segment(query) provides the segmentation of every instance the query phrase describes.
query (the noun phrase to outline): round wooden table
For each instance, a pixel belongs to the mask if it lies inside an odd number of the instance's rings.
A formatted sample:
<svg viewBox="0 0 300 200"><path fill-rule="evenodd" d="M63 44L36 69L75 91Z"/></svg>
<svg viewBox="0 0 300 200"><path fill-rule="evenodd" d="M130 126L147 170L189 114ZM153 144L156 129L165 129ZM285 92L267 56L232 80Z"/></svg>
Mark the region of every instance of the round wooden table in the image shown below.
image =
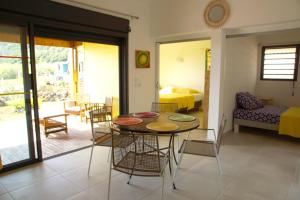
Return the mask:
<svg viewBox="0 0 300 200"><path fill-rule="evenodd" d="M195 118L195 120L187 122L182 122L170 120L169 117L170 116L179 113L160 113L160 115L158 117L140 118L144 121L141 123L136 125L124 126L120 126L123 130L127 130L128 131L141 133L145 132L149 133L154 132L160 134L168 134L173 135L177 133L186 132L195 129L199 127L199 119L197 118ZM173 123L177 125L178 125L178 129L171 131L157 131L151 130L146 127L147 125L148 124L152 122L162 122ZM119 117L135 117L134 113L129 115L124 115Z"/></svg>

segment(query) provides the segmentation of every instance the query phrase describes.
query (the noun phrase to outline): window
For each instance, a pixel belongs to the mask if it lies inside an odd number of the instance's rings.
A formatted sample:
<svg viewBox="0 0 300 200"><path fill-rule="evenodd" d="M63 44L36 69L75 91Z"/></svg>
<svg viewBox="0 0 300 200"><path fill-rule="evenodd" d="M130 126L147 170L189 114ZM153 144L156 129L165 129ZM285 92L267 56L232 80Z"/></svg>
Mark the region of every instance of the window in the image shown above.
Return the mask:
<svg viewBox="0 0 300 200"><path fill-rule="evenodd" d="M261 80L289 80L296 81L297 79L297 75L299 55L299 45L286 45L284 46L273 46L263 47L262 50L262 57L261 76Z"/></svg>

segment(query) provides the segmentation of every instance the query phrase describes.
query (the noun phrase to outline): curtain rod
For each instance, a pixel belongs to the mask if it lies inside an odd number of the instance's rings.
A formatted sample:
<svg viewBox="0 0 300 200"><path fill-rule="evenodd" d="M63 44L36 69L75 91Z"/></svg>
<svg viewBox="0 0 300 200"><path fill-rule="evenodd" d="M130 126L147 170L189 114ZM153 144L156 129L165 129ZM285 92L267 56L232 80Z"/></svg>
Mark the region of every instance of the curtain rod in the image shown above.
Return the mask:
<svg viewBox="0 0 300 200"><path fill-rule="evenodd" d="M104 8L97 6L96 6L89 4L80 2L76 0L63 0L66 2L74 3L86 7L99 10L106 12L112 13L123 16L130 17L132 19L140 19L138 18L140 17L136 16L130 14L124 13L117 11ZM58 0L51 0L57 2L62 3L62 1Z"/></svg>

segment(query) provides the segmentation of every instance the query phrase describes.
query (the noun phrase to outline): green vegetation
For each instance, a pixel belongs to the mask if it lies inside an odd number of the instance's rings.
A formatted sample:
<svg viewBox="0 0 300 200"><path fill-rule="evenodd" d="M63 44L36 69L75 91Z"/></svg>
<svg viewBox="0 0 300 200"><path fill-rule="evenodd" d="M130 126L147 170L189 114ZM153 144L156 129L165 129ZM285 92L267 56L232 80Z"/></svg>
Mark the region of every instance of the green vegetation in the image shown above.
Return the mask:
<svg viewBox="0 0 300 200"><path fill-rule="evenodd" d="M60 47L42 46L36 45L35 48L36 56L35 54L37 63L49 63L62 62L66 62L68 58L68 53L69 49L67 48Z"/></svg>
<svg viewBox="0 0 300 200"><path fill-rule="evenodd" d="M0 80L7 79L16 79L20 77L22 77L22 66L20 64L16 64L7 63L3 64L0 64Z"/></svg>
<svg viewBox="0 0 300 200"><path fill-rule="evenodd" d="M68 48L59 47L45 46L36 45L35 47L36 61L38 63L47 63L62 62L66 62L68 58ZM0 42L0 55L13 56L21 57L21 47L19 43ZM0 59L0 63L9 63L13 64L17 63L21 63L21 59Z"/></svg>
<svg viewBox="0 0 300 200"><path fill-rule="evenodd" d="M61 63L66 63L68 60L69 52L69 48L46 46L40 46L35 46L36 61L37 81L39 101L39 106L41 106L42 102L51 102L64 100L64 99L69 97L70 85L65 78L68 74L61 72ZM22 60L19 58L0 58L0 93L24 92L24 88L22 66ZM9 95L5 96L0 96L0 116L12 114L18 116L17 113L23 113L25 109L24 99L24 95ZM5 56L12 56L21 57L21 47L19 43L14 43L0 42L0 55Z"/></svg>

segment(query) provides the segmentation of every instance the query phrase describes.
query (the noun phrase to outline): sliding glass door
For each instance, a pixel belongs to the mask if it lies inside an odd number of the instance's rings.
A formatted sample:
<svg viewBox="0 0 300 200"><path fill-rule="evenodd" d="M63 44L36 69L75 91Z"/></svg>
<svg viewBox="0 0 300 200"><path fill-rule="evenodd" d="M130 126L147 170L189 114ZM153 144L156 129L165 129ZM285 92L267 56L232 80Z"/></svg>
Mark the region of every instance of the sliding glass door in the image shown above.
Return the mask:
<svg viewBox="0 0 300 200"><path fill-rule="evenodd" d="M33 132L32 103L31 81L30 70L28 66L29 62L29 56L27 44L28 37L27 34L27 27L6 25L0 24L0 151L3 168L9 168L19 164L29 162L34 160L35 156Z"/></svg>

